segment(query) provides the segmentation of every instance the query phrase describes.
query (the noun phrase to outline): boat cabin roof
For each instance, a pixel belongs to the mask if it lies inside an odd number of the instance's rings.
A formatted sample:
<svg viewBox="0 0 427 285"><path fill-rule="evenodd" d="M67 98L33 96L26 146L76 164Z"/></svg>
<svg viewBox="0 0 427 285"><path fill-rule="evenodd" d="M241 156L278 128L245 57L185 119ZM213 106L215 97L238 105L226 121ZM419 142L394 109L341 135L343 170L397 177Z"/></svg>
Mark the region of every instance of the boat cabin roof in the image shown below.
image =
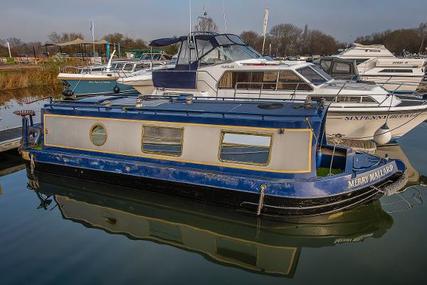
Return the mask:
<svg viewBox="0 0 427 285"><path fill-rule="evenodd" d="M44 111L48 113L67 113L71 112L93 116L104 116L99 113L104 113L109 117L137 116L137 118L164 121L172 121L195 122L209 124L219 124L242 126L256 126L270 128L308 128L307 119L319 129L324 119L325 113L322 103L314 101L307 102L303 101L277 100L262 101L251 99L243 99L235 100L228 98L209 99L193 97L189 95L167 97L147 96L138 99L134 96L103 96L89 97L71 101L60 101L45 105Z"/></svg>
<svg viewBox="0 0 427 285"><path fill-rule="evenodd" d="M188 36L172 37L166 38L162 38L151 41L149 45L152 47L162 47L171 45L185 41L188 41L189 37L191 41L200 40L210 41L214 46L231 45L246 45L240 38L240 37L234 34L223 34L207 32L196 32Z"/></svg>

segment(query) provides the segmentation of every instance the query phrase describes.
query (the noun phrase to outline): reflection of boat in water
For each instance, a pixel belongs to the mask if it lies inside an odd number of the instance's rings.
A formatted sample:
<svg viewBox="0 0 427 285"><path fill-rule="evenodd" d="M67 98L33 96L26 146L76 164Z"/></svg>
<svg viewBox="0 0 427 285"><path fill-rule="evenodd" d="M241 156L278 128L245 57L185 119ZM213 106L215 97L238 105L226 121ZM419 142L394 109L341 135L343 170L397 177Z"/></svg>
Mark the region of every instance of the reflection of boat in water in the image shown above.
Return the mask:
<svg viewBox="0 0 427 285"><path fill-rule="evenodd" d="M375 154L381 157L388 157L392 159L398 159L402 161L405 165L407 170L405 174L407 177L407 182L406 187L423 184L427 184L427 177L419 173L417 169L412 165L409 159L400 145L396 144L387 145L381 146L377 148Z"/></svg>
<svg viewBox="0 0 427 285"><path fill-rule="evenodd" d="M90 228L102 229L108 233L124 235L132 239L153 241L201 254L211 261L225 265L265 274L276 274L289 277L293 276L303 247L324 247L338 244L362 241L368 238L379 238L390 228L393 222L392 217L383 211L378 201L348 211L326 216L307 217L283 221L258 220L253 215L249 215L230 209L218 208L200 204L189 200L148 191L137 191L132 189L36 172L37 182L30 185L37 185L37 194L43 198L41 207L45 208L51 201L52 194L64 218L84 225Z"/></svg>
<svg viewBox="0 0 427 285"><path fill-rule="evenodd" d="M0 153L0 177L3 176L16 172L25 168L25 164L18 152L15 150L11 150L4 152Z"/></svg>

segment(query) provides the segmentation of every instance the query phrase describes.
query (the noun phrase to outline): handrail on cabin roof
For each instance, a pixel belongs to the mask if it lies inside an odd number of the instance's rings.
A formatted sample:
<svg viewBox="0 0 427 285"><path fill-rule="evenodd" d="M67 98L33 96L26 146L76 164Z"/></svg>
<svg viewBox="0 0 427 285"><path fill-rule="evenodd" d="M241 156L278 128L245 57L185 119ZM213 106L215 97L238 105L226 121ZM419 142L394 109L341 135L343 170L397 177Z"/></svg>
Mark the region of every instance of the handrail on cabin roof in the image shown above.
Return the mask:
<svg viewBox="0 0 427 285"><path fill-rule="evenodd" d="M291 116L284 114L265 114L246 112L233 112L221 111L199 110L185 110L161 108L154 106L144 106L139 108L133 105L121 104L107 104L111 102L107 100L102 103L75 104L69 103L50 103L45 105L46 108L53 110L57 108L64 109L64 108L73 110L84 109L95 109L99 111L104 110L120 110L125 112L148 113L156 115L160 113L167 113L171 114L175 113L180 114L184 114L187 116L191 116L191 114L219 114L222 118L234 116L256 116L263 120L269 117L291 117ZM269 101L278 102L308 104L309 107L313 107L314 105L303 100L278 99L265 101L266 100L254 100L254 98L247 99L255 102L259 101L260 102L269 103ZM226 103L226 101L235 101L239 102L241 100L232 100L232 98L202 98L198 99L195 97L194 99L199 101L203 100L207 102L217 101L220 103ZM292 117L303 117L312 116L311 114L305 113L301 114L293 114ZM317 103L316 106L318 111L323 108L322 103ZM162 100L157 95L157 100L162 101ZM146 100L151 100L147 95ZM240 102L244 104L249 102ZM176 96L173 98L177 99Z"/></svg>

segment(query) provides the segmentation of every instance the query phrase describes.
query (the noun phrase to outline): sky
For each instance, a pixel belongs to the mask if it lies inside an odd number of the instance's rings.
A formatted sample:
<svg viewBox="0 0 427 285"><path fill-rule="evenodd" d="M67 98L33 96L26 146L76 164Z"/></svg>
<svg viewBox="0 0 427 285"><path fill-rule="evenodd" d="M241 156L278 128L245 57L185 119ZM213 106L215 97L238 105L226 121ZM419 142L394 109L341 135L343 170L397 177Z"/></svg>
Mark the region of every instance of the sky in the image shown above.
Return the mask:
<svg viewBox="0 0 427 285"><path fill-rule="evenodd" d="M90 40L90 20L95 21L95 35L97 39L108 33L119 32L129 36L141 38L147 41L157 38L185 34L189 31L190 16L189 9L191 1L191 22L194 24L205 8L218 25L221 33L225 31L239 34L243 31L252 30L261 33L262 28L264 8L268 7L270 11L269 27L281 23L290 23L303 28L306 23L310 29L318 29L344 42L352 42L356 37L390 29L417 27L422 22L427 22L427 0L70 0L0 0L0 39L16 37L26 41L47 41L50 32L80 32ZM227 24L225 26L224 13Z"/></svg>

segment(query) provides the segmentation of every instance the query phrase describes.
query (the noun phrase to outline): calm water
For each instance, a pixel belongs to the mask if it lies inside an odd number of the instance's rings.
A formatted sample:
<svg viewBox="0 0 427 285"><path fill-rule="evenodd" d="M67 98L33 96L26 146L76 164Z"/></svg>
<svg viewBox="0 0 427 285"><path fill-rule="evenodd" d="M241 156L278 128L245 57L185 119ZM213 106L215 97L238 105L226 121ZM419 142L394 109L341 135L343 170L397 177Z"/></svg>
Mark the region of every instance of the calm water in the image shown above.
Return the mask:
<svg viewBox="0 0 427 285"><path fill-rule="evenodd" d="M427 173L427 151L425 142L427 138L427 124L425 123L401 140L400 145L382 151L406 160L411 169L410 178L412 185L406 192L382 199L378 202L339 214L302 220L277 222L256 221L253 217L221 208L206 206L172 197L140 191L37 173L28 178L27 171L14 152L2 153L0 160L0 284L92 284L96 283L119 284L285 284L422 284L426 284L427 248L427 222L426 188L417 185ZM0 117L5 114L0 105ZM9 99L10 109L15 104Z"/></svg>

